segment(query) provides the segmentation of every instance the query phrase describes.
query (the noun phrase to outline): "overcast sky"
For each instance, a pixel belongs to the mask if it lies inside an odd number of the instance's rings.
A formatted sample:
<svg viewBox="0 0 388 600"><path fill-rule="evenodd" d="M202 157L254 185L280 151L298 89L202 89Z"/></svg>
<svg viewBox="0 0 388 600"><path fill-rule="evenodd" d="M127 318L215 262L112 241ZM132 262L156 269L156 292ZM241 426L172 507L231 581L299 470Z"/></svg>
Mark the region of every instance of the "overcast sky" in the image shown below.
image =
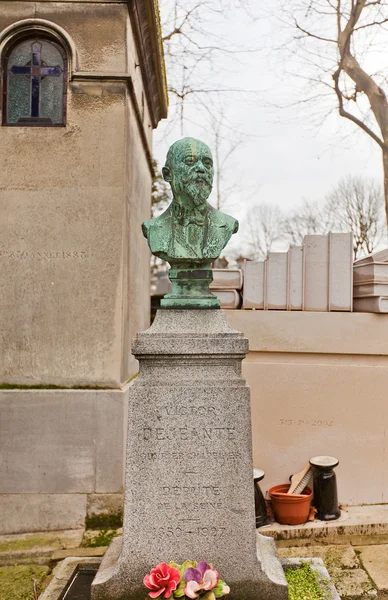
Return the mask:
<svg viewBox="0 0 388 600"><path fill-rule="evenodd" d="M231 129L243 133L243 142L226 163L226 185L236 184L238 188L228 200L225 211L242 220L252 204L264 201L278 204L285 211L299 203L304 198L321 202L343 175L366 175L382 182L381 152L377 145L355 125L337 115L335 96L316 100L308 106L295 104L304 97L308 88L304 80L287 73L293 69L288 67L286 50L276 50L291 32L282 29L281 23L272 17L261 14L261 18L253 21L242 11L234 10L223 19L218 16L215 21L217 34L226 46L239 45L248 49L257 48L258 52L248 52L235 59L229 55L219 58L214 73L205 73L203 80L206 86L213 80L228 88L249 89L249 93L227 93L222 101ZM170 118L160 124L154 136L154 154L162 166L169 145L181 136L179 125L173 126ZM214 139L209 128L200 126L202 113L200 105L190 105L186 110L187 118L184 134L203 139L214 151ZM279 0L271 0L274 6ZM330 106L334 111L328 115ZM225 141L225 152L229 142Z"/></svg>

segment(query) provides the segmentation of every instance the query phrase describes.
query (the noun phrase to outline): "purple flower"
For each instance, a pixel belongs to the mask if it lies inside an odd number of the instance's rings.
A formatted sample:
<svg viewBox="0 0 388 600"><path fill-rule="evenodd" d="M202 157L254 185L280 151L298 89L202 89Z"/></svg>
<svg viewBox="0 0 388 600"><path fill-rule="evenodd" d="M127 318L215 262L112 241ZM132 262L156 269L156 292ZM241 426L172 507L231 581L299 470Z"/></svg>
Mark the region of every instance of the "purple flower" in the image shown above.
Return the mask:
<svg viewBox="0 0 388 600"><path fill-rule="evenodd" d="M198 592L202 590L208 591L214 588L218 582L218 572L207 563L204 561L200 561L196 567L187 568L184 574L184 579L186 583L184 590L185 595L192 599L198 598Z"/></svg>

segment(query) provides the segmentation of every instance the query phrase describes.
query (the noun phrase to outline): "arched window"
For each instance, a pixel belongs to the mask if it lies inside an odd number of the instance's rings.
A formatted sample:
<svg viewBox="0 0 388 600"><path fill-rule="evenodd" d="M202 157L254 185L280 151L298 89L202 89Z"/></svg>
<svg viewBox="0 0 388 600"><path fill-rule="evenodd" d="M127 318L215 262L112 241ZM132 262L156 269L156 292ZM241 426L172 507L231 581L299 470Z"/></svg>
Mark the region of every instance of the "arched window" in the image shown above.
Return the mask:
<svg viewBox="0 0 388 600"><path fill-rule="evenodd" d="M66 97L67 85L66 77L67 65L67 56L65 50L57 41L38 35L21 38L7 48L3 60L3 125L12 126L63 126L65 122Z"/></svg>

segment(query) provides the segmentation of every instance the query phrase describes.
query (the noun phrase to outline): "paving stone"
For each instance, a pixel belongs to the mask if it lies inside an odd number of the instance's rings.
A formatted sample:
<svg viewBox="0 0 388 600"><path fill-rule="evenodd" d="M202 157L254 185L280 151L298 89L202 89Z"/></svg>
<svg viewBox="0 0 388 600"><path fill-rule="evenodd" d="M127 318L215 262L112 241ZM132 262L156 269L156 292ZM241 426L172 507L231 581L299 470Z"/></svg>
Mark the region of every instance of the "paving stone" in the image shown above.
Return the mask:
<svg viewBox="0 0 388 600"><path fill-rule="evenodd" d="M281 558L322 558L323 561L330 574L331 568L357 569L361 566L354 550L350 545L336 545L334 546L318 546L304 547L278 548L278 553Z"/></svg>
<svg viewBox="0 0 388 600"><path fill-rule="evenodd" d="M351 599L357 599L361 597L364 599L377 599L377 591L364 570L359 568L357 569L342 569L338 567L331 567L328 571L337 590L342 599L342 600Z"/></svg>
<svg viewBox="0 0 388 600"><path fill-rule="evenodd" d="M355 549L360 553L360 559L363 566L366 570L379 592L388 592L388 545L373 545L369 546L362 546Z"/></svg>

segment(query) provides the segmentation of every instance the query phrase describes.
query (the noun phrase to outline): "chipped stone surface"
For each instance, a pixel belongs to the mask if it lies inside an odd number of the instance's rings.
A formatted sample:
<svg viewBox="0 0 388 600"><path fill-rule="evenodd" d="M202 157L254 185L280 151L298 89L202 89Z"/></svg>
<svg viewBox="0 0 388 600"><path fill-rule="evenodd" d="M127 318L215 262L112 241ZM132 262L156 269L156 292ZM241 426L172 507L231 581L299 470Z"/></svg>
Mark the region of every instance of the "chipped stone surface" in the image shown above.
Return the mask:
<svg viewBox="0 0 388 600"><path fill-rule="evenodd" d="M379 592L381 591L388 592L388 544L384 545L375 545L359 547L355 549L360 553L360 558L362 565L366 570Z"/></svg>

